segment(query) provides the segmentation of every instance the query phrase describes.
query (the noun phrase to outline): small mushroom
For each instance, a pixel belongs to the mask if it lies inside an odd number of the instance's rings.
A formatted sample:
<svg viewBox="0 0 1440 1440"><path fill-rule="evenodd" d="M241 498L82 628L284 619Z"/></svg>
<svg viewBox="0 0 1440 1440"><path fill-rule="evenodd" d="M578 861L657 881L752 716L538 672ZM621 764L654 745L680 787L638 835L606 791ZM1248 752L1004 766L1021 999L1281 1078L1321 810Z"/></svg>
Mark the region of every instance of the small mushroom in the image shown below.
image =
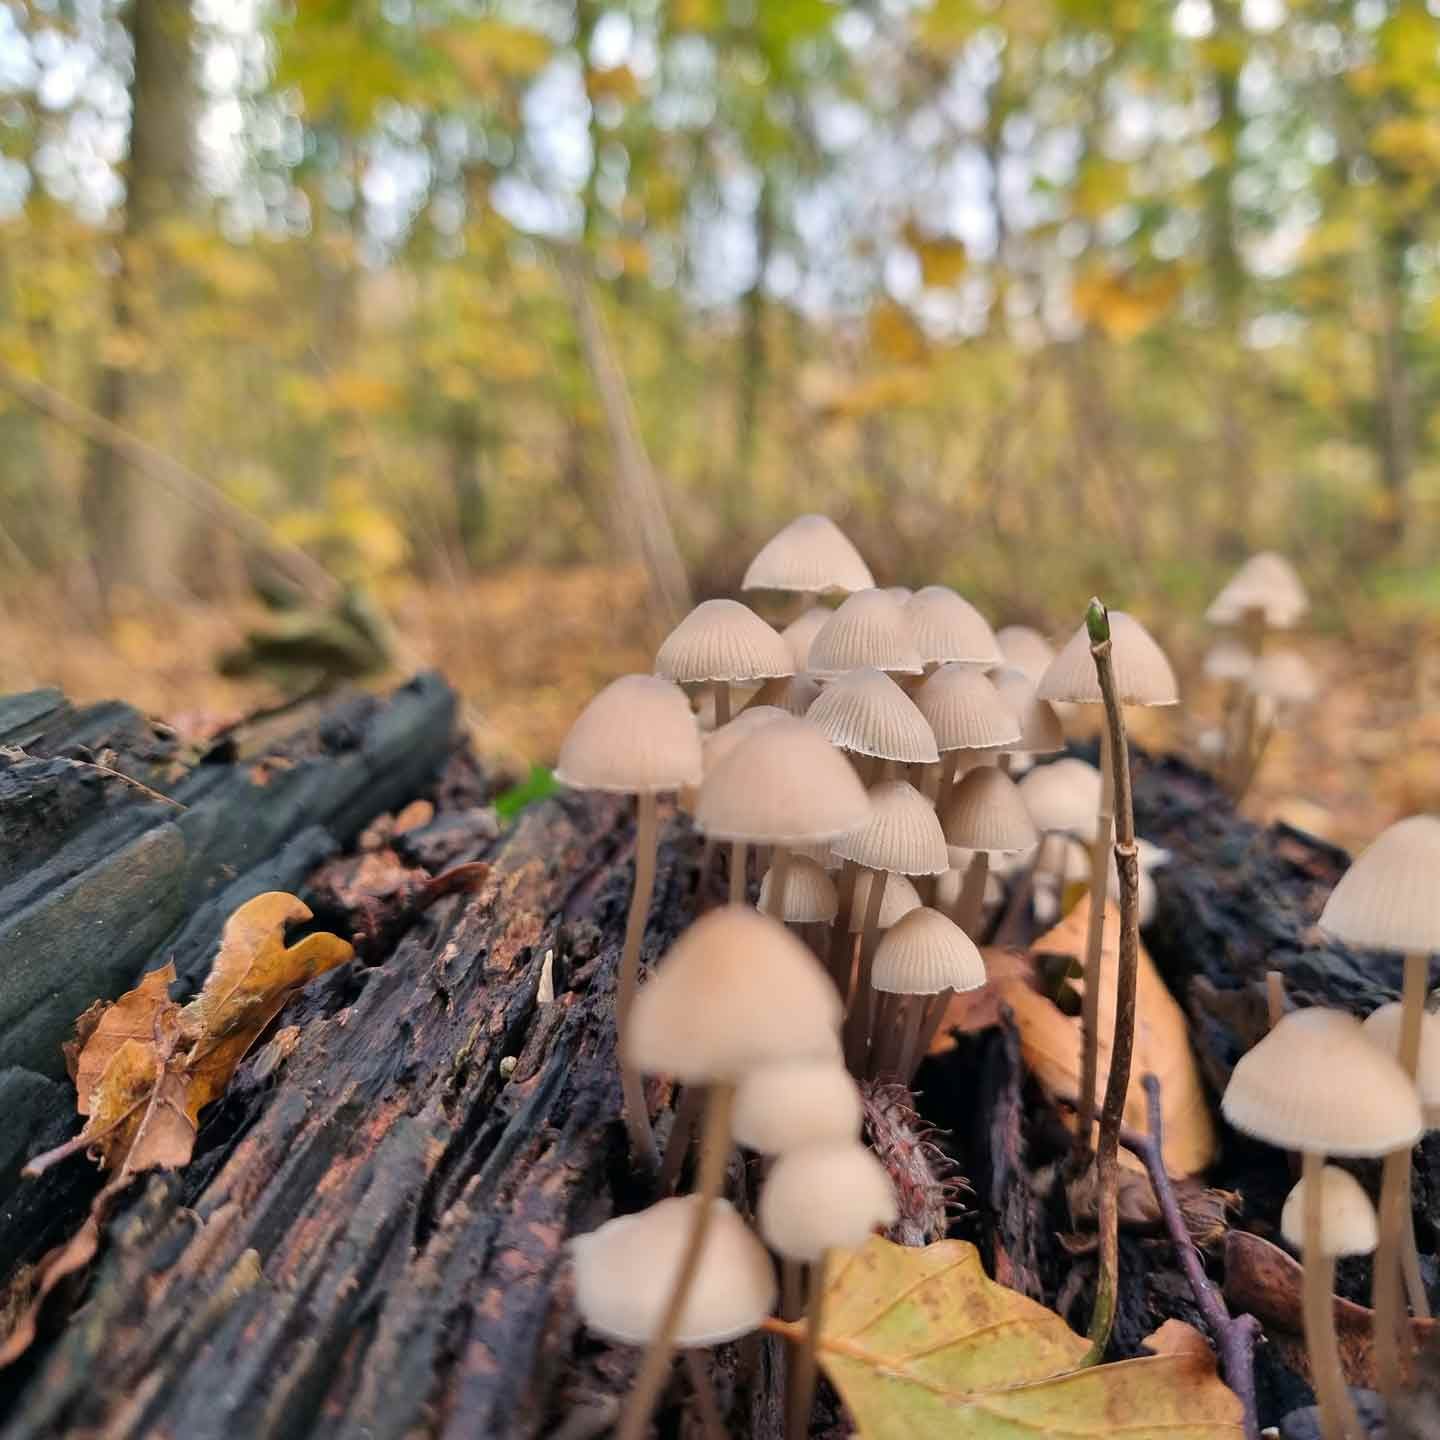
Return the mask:
<svg viewBox="0 0 1440 1440"><path fill-rule="evenodd" d="M1040 679L1055 657L1055 649L1039 631L1024 625L1007 625L996 632L996 641L1005 665L1020 670L1034 684L1038 685Z"/></svg>
<svg viewBox="0 0 1440 1440"><path fill-rule="evenodd" d="M975 752L995 750L1022 737L1020 723L1012 708L985 674L960 663L941 664L917 689L913 701L931 729L942 763L932 799L948 795L961 759Z"/></svg>
<svg viewBox="0 0 1440 1440"><path fill-rule="evenodd" d="M838 607L812 640L807 661L809 671L822 679L835 678L857 668L872 667L893 674L920 675L925 666L914 644L903 607L881 589L855 592Z"/></svg>
<svg viewBox="0 0 1440 1440"><path fill-rule="evenodd" d="M830 1141L857 1141L862 1128L862 1104L859 1090L847 1070L834 1059L789 1060L755 1068L746 1074L737 1087L734 1106L733 1127L737 1142L763 1155L775 1156L804 1145Z"/></svg>
<svg viewBox="0 0 1440 1440"><path fill-rule="evenodd" d="M1008 773L1017 773L1033 765L1032 756L1055 753L1064 749L1065 739L1062 724L1054 706L1037 696L1034 683L1021 671L1013 667L1003 666L991 671L990 678L998 692L1014 713L1020 728L1017 738L998 747L1001 769Z"/></svg>
<svg viewBox="0 0 1440 1440"><path fill-rule="evenodd" d="M998 664L1002 658L994 633L989 624L975 607L951 588L932 584L916 592L904 602L904 615L914 644L926 666L955 662L985 668Z"/></svg>
<svg viewBox="0 0 1440 1440"><path fill-rule="evenodd" d="M1038 843L1038 835L1015 782L997 768L982 766L968 772L942 801L941 819L947 843L976 851L966 876L956 920L972 939L978 939L989 860L991 853L1028 851Z"/></svg>
<svg viewBox="0 0 1440 1440"><path fill-rule="evenodd" d="M833 611L824 606L811 606L781 631L782 637L790 648L797 674L807 670L810 647L815 636L829 619Z"/></svg>
<svg viewBox="0 0 1440 1440"><path fill-rule="evenodd" d="M714 699L716 730L726 725L731 717L731 686L793 675L796 668L790 649L779 633L743 604L726 598L703 601L682 620L663 642L655 658L655 672L681 685L711 685Z"/></svg>
<svg viewBox="0 0 1440 1440"><path fill-rule="evenodd" d="M853 544L827 516L807 513L790 522L761 549L745 572L741 588L747 591L760 589L792 592L810 595L864 591L874 587L874 577Z"/></svg>

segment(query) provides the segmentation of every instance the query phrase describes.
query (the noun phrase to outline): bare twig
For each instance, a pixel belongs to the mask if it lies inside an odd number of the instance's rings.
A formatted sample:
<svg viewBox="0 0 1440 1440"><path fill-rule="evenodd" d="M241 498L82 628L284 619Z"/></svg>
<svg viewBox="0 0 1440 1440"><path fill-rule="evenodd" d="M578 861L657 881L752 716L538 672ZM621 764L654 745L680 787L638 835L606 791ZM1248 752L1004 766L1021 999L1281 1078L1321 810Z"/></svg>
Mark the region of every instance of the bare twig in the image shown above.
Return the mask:
<svg viewBox="0 0 1440 1440"><path fill-rule="evenodd" d="M188 808L182 803L156 790L124 772L109 765L91 761L85 761L66 756L52 757L36 757L18 746L2 746L0 750L0 756L8 760L24 760L55 759L69 766L90 770L110 778L115 779L151 799L183 811Z"/></svg>

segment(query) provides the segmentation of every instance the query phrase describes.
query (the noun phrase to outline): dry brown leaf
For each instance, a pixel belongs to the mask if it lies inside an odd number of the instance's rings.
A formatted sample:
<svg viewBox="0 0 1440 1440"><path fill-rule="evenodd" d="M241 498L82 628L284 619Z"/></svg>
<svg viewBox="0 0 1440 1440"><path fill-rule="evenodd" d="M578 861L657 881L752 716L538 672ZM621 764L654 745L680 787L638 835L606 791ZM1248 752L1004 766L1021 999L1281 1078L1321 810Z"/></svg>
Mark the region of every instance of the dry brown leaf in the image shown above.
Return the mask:
<svg viewBox="0 0 1440 1440"><path fill-rule="evenodd" d="M169 986L177 977L172 963L143 975L139 985L109 1005L99 1002L89 1008L76 1022L76 1040L79 1044L73 1077L77 1088L77 1110L82 1115L91 1114L91 1095L118 1050L131 1040L149 1046L154 1044L158 1017L165 1012L179 1010L169 996Z"/></svg>
<svg viewBox="0 0 1440 1440"><path fill-rule="evenodd" d="M1172 1318L1167 1320L1154 1332L1142 1341L1142 1346L1153 1354L1187 1356L1214 1369L1215 1360L1214 1353L1206 1337L1194 1327L1178 1319Z"/></svg>
<svg viewBox="0 0 1440 1440"><path fill-rule="evenodd" d="M991 947L982 951L987 975L987 982L977 989L952 995L944 1020L930 1046L929 1054L939 1054L956 1047L953 1032L973 1033L999 1024L1002 1001L1002 985L1013 980L1033 984L1035 969L1032 957L1024 952L1002 947Z"/></svg>

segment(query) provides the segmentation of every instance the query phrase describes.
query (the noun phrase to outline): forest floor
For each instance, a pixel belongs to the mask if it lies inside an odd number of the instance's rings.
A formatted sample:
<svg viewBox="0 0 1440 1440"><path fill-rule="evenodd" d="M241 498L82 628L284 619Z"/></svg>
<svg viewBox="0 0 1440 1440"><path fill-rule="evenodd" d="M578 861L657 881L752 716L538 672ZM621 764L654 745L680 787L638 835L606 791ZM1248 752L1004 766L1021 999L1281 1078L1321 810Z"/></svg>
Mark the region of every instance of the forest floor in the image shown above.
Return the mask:
<svg viewBox="0 0 1440 1440"><path fill-rule="evenodd" d="M619 674L648 668L659 637L638 572L602 566L515 567L476 577L460 586L402 587L383 597L401 644L396 670L437 666L467 700L467 718L476 748L489 762L521 774L533 763L549 763L575 714L602 685ZM1354 850L1400 814L1440 809L1440 712L1414 647L1378 631L1357 638L1304 635L1285 640L1309 658L1321 681L1321 697L1297 728L1276 733L1244 810L1258 820L1280 819ZM108 629L96 629L54 597L33 596L11 609L0 667L0 691L52 683L80 702L122 696L187 733L198 736L277 696L266 681L228 679L216 673L215 660L266 617L259 608L121 603ZM1200 675L1200 659L1210 637L1200 624L1185 620L1155 627L1171 647L1186 700L1180 711L1131 714L1132 733L1143 743L1198 758L1202 736L1216 721L1218 689Z"/></svg>

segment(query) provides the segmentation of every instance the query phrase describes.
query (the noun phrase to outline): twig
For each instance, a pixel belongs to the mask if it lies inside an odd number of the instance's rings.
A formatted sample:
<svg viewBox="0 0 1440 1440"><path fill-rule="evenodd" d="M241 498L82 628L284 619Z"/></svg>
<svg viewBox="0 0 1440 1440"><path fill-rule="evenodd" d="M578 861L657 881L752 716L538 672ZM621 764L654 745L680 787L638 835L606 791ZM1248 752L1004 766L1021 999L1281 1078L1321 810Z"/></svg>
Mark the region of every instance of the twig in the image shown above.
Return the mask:
<svg viewBox="0 0 1440 1440"><path fill-rule="evenodd" d="M1258 1320L1248 1313L1232 1317L1219 1290L1208 1278L1199 1252L1189 1232L1163 1158L1161 1083L1152 1073L1141 1078L1147 1101L1147 1134L1125 1130L1119 1141L1144 1164L1168 1231L1198 1308L1218 1350L1224 1378L1242 1403L1246 1440L1260 1440L1254 1376L1254 1347L1261 1330Z"/></svg>
<svg viewBox="0 0 1440 1440"><path fill-rule="evenodd" d="M2 746L0 750L0 756L8 760L20 759L32 761L52 758L72 767L87 769L117 780L156 801L183 811L188 809L183 803L154 789L135 778L111 766L97 762L80 760L68 756L48 757L37 757L18 746Z"/></svg>

